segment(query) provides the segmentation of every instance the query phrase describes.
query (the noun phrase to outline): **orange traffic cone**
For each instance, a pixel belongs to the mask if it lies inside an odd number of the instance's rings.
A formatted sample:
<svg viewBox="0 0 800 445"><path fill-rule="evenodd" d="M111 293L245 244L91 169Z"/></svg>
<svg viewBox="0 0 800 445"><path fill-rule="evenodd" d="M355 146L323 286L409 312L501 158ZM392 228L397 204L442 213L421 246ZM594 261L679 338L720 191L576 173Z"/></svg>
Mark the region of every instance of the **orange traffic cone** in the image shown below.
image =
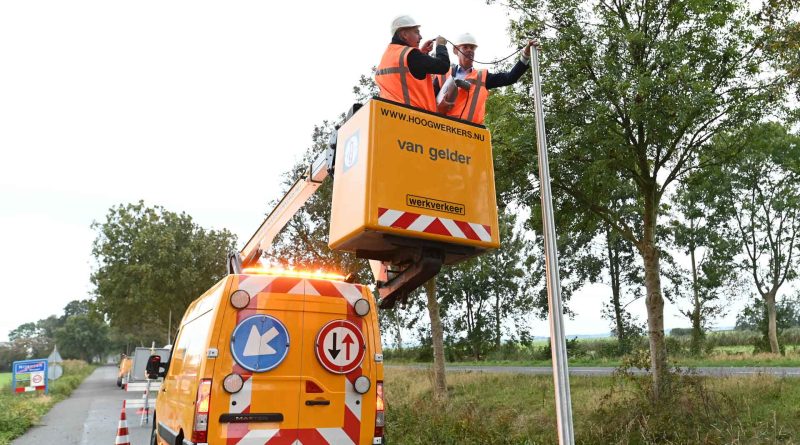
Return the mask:
<svg viewBox="0 0 800 445"><path fill-rule="evenodd" d="M124 400L119 421L117 434L116 436L115 445L131 445L129 437L125 408L125 402Z"/></svg>

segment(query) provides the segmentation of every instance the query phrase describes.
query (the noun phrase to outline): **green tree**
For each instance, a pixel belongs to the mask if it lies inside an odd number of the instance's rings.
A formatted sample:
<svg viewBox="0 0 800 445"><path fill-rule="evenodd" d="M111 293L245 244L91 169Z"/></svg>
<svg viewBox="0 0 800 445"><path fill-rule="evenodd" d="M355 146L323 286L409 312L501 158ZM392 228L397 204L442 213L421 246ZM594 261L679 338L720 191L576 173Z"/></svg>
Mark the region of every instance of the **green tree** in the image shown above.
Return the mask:
<svg viewBox="0 0 800 445"><path fill-rule="evenodd" d="M501 248L451 267L444 268L438 279L439 300L446 309L446 316L454 330L448 330L449 336L456 336L467 345L473 358L479 360L485 357L487 351L493 348L499 350L504 334L518 336L526 334L528 321L526 316L534 311L534 303L541 300L534 299L534 290L543 286L543 275L544 269L542 255L533 246L533 242L526 239L519 229L515 230L516 218L511 210L505 210L499 217L500 227ZM538 308L539 314L546 314L546 301ZM503 324L510 324L513 329L504 333Z"/></svg>
<svg viewBox="0 0 800 445"><path fill-rule="evenodd" d="M521 17L511 28L519 36L541 33L543 86L554 193L564 194L608 224L613 231L635 246L643 265L654 399L660 398L666 387L667 357L663 326L662 249L657 238L665 193L697 165L692 162L715 134L756 121L782 93L783 81L761 70L766 56L759 49L761 33L743 1L731 0L715 1L655 2L643 0L618 2L600 0L589 3L576 0L518 0L510 4ZM519 112L505 116L496 129L498 156L509 158L500 174L512 191L524 196L533 192L528 181L529 166L535 165L534 129L531 99L525 94L513 100ZM612 196L628 186L635 190L637 220L632 225L609 205Z"/></svg>
<svg viewBox="0 0 800 445"><path fill-rule="evenodd" d="M765 48L775 69L786 73L795 90L796 97L800 99L800 21L797 12L800 8L800 0L769 0L762 3L758 16L762 21L766 36L766 43ZM795 107L795 112L799 111Z"/></svg>
<svg viewBox="0 0 800 445"><path fill-rule="evenodd" d="M52 330L51 336L55 344L59 346L63 358L73 358L91 362L98 357L113 349L113 344L109 337L110 331L109 327L94 301L86 299L84 300L73 300L64 307L64 315L60 317L51 316L48 320L53 320L57 321Z"/></svg>
<svg viewBox="0 0 800 445"><path fill-rule="evenodd" d="M745 255L740 267L752 277L755 288L764 302L767 312L769 345L772 353L779 353L777 325L776 300L782 286L797 277L798 257L797 246L800 242L800 136L791 134L783 126L773 123L752 126L723 142L739 149L739 156L723 170L720 180L726 180L727 191L725 204L733 211L735 224Z"/></svg>
<svg viewBox="0 0 800 445"><path fill-rule="evenodd" d="M727 224L731 217L730 208L723 197L727 192L715 173L718 169L717 165L693 172L677 188L672 207L674 217L671 221L672 242L691 260L688 272L681 269L682 280L676 281L676 294L691 302L689 309L681 308L680 312L690 320L692 327L690 351L696 355L701 354L705 333L705 329L714 318L723 314L738 284L735 257L740 249L737 234L728 229Z"/></svg>
<svg viewBox="0 0 800 445"><path fill-rule="evenodd" d="M73 300L66 305L64 309L64 319L77 315L84 315L88 314L94 310L95 308L91 300Z"/></svg>
<svg viewBox="0 0 800 445"><path fill-rule="evenodd" d="M766 339L766 335L768 323L766 308L763 300L755 298L737 315L735 329L740 330L763 331ZM779 329L784 329L800 326L800 293L797 293L790 297L785 297L776 303L776 315L777 325ZM769 345L767 341L765 349L759 352L765 352L769 351Z"/></svg>
<svg viewBox="0 0 800 445"><path fill-rule="evenodd" d="M5 372L12 372L12 362L23 360L30 358L28 352L19 341L12 341L7 344L0 346L0 371Z"/></svg>
<svg viewBox="0 0 800 445"><path fill-rule="evenodd" d="M91 225L98 232L93 247L93 254L97 263L91 278L96 287L95 294L99 310L107 315L111 326L137 340L140 344L149 345L152 341L163 342L166 336L173 338L181 316L190 303L225 275L227 253L234 248L236 238L227 230L207 230L197 225L188 214L171 212L159 206L149 207L141 201L135 204L119 205L110 209L104 222ZM171 324L172 332L166 333Z"/></svg>
<svg viewBox="0 0 800 445"><path fill-rule="evenodd" d="M81 314L68 317L64 325L56 330L55 337L60 352L64 358L77 358L91 363L97 357L101 356L110 349L109 328L98 314Z"/></svg>
<svg viewBox="0 0 800 445"><path fill-rule="evenodd" d="M24 351L23 359L47 357L54 344L52 333L53 320L55 316L35 322L24 323L9 333L9 338L15 351Z"/></svg>
<svg viewBox="0 0 800 445"><path fill-rule="evenodd" d="M747 330L760 332L763 336L754 342L754 353L767 352L771 352L769 332L769 317L767 307L763 299L753 298L747 306L737 315L735 329L740 330ZM780 338L782 331L788 328L800 326L800 294L793 297L784 298L777 302L775 306L775 315L776 335ZM784 351L784 346L782 343L779 347L782 353Z"/></svg>
<svg viewBox="0 0 800 445"><path fill-rule="evenodd" d="M611 294L610 302L604 304L603 316L613 322L612 333L617 337L619 354L625 354L630 352L636 338L641 336L644 330L636 318L626 309L629 304L641 298L642 270L636 263L635 253L632 245L606 226L605 242L606 246L606 267L608 271Z"/></svg>
<svg viewBox="0 0 800 445"><path fill-rule="evenodd" d="M21 325L9 332L8 336L10 341L16 341L14 340L29 338L38 336L38 330L35 322L28 322Z"/></svg>

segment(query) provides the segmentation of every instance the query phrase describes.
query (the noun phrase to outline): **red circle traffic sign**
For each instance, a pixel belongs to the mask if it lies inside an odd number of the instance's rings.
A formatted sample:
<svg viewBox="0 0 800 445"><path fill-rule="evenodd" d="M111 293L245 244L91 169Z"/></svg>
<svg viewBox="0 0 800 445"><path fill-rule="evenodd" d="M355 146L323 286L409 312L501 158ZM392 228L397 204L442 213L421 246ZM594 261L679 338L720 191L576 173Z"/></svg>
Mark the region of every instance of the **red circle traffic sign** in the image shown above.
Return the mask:
<svg viewBox="0 0 800 445"><path fill-rule="evenodd" d="M315 350L317 358L324 368L333 373L340 374L346 374L358 368L361 364L365 355L365 341L362 331L353 323L346 320L333 320L322 327L318 333L315 342Z"/></svg>

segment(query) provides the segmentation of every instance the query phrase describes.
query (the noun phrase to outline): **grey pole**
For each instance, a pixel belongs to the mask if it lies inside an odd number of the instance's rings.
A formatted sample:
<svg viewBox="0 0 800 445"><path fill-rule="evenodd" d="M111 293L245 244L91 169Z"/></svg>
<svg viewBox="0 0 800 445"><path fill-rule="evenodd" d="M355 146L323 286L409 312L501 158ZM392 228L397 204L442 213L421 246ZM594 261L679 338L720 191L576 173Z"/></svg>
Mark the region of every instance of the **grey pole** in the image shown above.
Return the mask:
<svg viewBox="0 0 800 445"><path fill-rule="evenodd" d="M531 49L531 61L533 80L533 89L536 123L540 188L543 219L543 233L545 248L547 285L549 309L550 335L559 439L559 445L574 445L574 436L568 367L565 337L563 326L563 314L553 209L543 110L540 77L538 47Z"/></svg>

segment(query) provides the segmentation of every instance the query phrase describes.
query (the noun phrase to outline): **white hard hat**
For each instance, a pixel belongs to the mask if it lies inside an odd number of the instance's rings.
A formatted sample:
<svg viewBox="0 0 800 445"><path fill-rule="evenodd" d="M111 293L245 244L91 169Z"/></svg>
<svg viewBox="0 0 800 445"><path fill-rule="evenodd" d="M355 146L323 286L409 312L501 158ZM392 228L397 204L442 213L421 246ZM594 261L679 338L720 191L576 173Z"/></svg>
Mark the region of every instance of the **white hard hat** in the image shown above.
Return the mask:
<svg viewBox="0 0 800 445"><path fill-rule="evenodd" d="M467 44L477 46L477 42L475 38L469 33L463 33L456 38L452 43L456 46Z"/></svg>
<svg viewBox="0 0 800 445"><path fill-rule="evenodd" d="M402 28L420 26L414 19L407 15L400 15L393 19L391 25L391 32L393 37L397 30Z"/></svg>

